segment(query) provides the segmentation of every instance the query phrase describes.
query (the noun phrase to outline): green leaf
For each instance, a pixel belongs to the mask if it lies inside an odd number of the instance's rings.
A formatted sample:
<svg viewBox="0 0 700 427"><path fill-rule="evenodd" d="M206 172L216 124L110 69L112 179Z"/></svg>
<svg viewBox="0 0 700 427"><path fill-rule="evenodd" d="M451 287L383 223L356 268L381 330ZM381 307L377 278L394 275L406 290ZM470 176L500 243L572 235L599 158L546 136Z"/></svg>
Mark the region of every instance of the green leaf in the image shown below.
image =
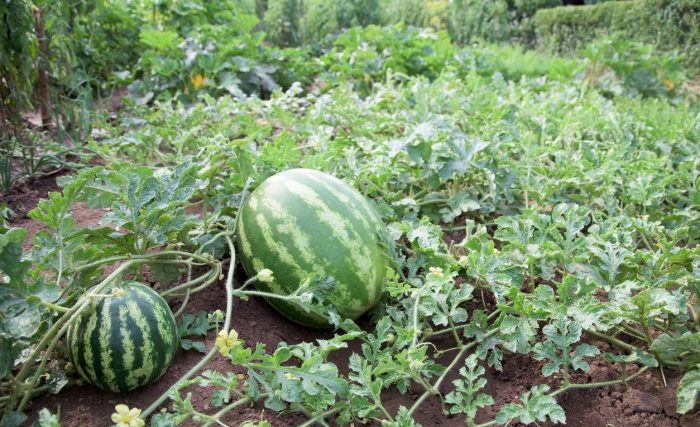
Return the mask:
<svg viewBox="0 0 700 427"><path fill-rule="evenodd" d="M11 371L14 366L15 359L19 356L20 352L20 347L15 345L13 340L0 334L0 379L2 379Z"/></svg>
<svg viewBox="0 0 700 427"><path fill-rule="evenodd" d="M4 413L1 419L0 427L19 427L23 425L23 424L28 418L26 414L16 411L9 411Z"/></svg>
<svg viewBox="0 0 700 427"><path fill-rule="evenodd" d="M171 50L177 48L181 41L177 33L173 31L164 31L149 29L143 29L140 34L140 41L149 47L159 50Z"/></svg>
<svg viewBox="0 0 700 427"><path fill-rule="evenodd" d="M15 229L9 230L0 237L0 270L5 273L8 279L5 285L0 284L0 286L10 286L16 289L22 289L24 286L24 275L31 267L31 262L27 261L22 261L22 244L25 240L27 231L24 229Z"/></svg>
<svg viewBox="0 0 700 427"><path fill-rule="evenodd" d="M692 333L688 332L684 334L672 336L666 333L660 335L651 343L650 350L660 357L661 360L677 361L688 367L696 365L700 362L700 332Z"/></svg>
<svg viewBox="0 0 700 427"><path fill-rule="evenodd" d="M545 385L536 385L531 390L524 393L520 397L522 404L507 403L499 411L496 416L496 422L500 424L506 424L518 419L525 424L533 423L537 421L544 422L549 418L553 423L566 423L566 418L563 408L559 406L554 398L546 394L549 390L549 386Z"/></svg>
<svg viewBox="0 0 700 427"><path fill-rule="evenodd" d="M205 343L202 341L195 341L188 339L181 339L180 341L180 345L184 350L188 350L193 349L201 353L206 353Z"/></svg>
<svg viewBox="0 0 700 427"><path fill-rule="evenodd" d="M677 398L677 412L680 414L684 414L694 409L697 404L699 393L700 395L700 364L699 364L684 374L680 381L676 392Z"/></svg>
<svg viewBox="0 0 700 427"><path fill-rule="evenodd" d="M453 381L455 388L445 398L445 402L451 404L450 413L463 413L467 415L467 419L473 421L479 408L495 404L493 398L489 395L477 392L484 388L487 382L482 376L485 372L484 368L478 365L478 359L476 355L472 353L465 361L465 367L460 368L459 373L461 378Z"/></svg>
<svg viewBox="0 0 700 427"><path fill-rule="evenodd" d="M155 415L151 418L150 427L175 427L176 425L175 420L173 414L167 412L165 413L159 413Z"/></svg>

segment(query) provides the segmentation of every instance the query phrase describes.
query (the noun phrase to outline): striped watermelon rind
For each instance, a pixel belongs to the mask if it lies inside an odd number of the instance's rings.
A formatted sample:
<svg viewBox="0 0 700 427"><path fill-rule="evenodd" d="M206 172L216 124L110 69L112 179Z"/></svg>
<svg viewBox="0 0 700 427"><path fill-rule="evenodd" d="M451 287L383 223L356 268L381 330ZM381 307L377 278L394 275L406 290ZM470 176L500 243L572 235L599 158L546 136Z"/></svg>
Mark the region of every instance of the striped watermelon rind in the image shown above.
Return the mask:
<svg viewBox="0 0 700 427"><path fill-rule="evenodd" d="M69 326L67 340L70 359L82 378L93 385L112 392L126 392L148 384L160 377L167 369L172 361L178 346L178 332L173 314L166 302L160 295L147 285L134 281L118 284L108 290L112 294L98 300L94 309L82 315Z"/></svg>
<svg viewBox="0 0 700 427"><path fill-rule="evenodd" d="M290 169L270 177L254 190L240 212L238 224L238 244L243 266L248 275L252 276L266 268L272 270L275 279L270 282L256 282L261 291L283 295L293 293L304 280L310 277L320 278L332 277L337 285L326 299L338 310L341 317L355 319L377 303L383 293L386 265L386 259L379 237L385 226L376 210L364 196L342 181L326 173L309 169ZM327 321L320 316L307 312L296 304L268 297L268 302L287 318L303 325L320 328L329 326Z"/></svg>

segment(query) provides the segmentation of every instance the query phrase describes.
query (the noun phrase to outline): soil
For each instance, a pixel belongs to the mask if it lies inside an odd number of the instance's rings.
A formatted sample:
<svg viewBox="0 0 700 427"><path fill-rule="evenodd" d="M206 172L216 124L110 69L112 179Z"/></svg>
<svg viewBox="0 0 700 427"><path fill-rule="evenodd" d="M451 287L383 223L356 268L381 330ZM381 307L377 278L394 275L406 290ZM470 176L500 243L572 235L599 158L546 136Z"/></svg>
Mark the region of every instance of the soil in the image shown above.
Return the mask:
<svg viewBox="0 0 700 427"><path fill-rule="evenodd" d="M605 426L691 427L700 425L700 411L682 417L675 413L675 390L680 374L669 370L665 371L667 386L663 384L659 371L655 370L638 377L627 386L619 385L596 389L573 390L558 396L558 401L567 413L567 425L592 427ZM62 426L106 426L111 424L110 418L116 404L124 403L131 407L146 407L198 361L202 355L196 352L179 350L173 364L162 378L150 385L129 393L119 395L102 391L90 385L75 386L62 390L59 395L45 395L32 401L30 422L39 410L45 407L55 412L60 410ZM274 349L280 341L296 343L330 337L332 333L307 328L291 323L279 315L264 301L254 298L247 301L234 300L232 326L249 346L262 342L270 349ZM505 354L502 372L488 367L486 375L487 383L485 391L494 397L496 406L478 412L477 423L492 420L497 408L505 403L517 401L519 395L535 384L546 383L554 387L559 379L555 377L545 378L540 374L543 363L526 356L515 354ZM56 191L55 176L33 182L2 198L17 214L12 221L13 226L28 228L31 236L42 227L27 217L25 213L50 191ZM259 405L237 409L223 420L227 425L237 426L246 421L259 421L266 418L274 426L297 425L305 421L305 417L292 413L277 413L267 410ZM439 398L434 396L427 399L415 414L416 420L424 426L462 426L466 423L462 416L444 416ZM187 311L194 313L225 308L225 291L222 284L212 286L198 294L188 306ZM623 368L594 360L589 373L577 373L573 378L581 382L602 381L618 378ZM394 389L384 392L383 401L389 412L395 413L401 405L408 407L417 399L422 390L417 387L403 395ZM83 204L75 204L73 212L76 223L83 226L96 224L103 211L90 209ZM349 348L332 354L331 361L337 364L342 372L346 372L348 356L359 351L359 343L350 343ZM210 391L191 387L193 405L212 414L214 408L208 408ZM218 355L205 368L213 370L243 372ZM441 391L447 393L452 381L459 376L456 367L448 376ZM213 345L215 337L213 331L206 339L207 350ZM607 343L586 339L603 350L607 348ZM450 342L446 339L436 345L450 346ZM441 362L446 364L449 360L447 354ZM369 322L359 322L366 327Z"/></svg>

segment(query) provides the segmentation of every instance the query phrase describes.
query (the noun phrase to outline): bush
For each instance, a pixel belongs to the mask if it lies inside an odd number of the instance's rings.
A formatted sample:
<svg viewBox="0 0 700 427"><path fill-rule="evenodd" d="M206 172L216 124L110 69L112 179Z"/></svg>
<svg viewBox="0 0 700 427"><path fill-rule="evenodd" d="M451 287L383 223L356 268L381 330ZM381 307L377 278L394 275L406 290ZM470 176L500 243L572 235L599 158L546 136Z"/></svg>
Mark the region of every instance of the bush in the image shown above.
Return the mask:
<svg viewBox="0 0 700 427"><path fill-rule="evenodd" d="M33 20L29 3L22 0L14 0L0 3L0 16L4 23L9 24L0 31L0 142L3 142L21 121L20 112L31 104L31 92L33 88L30 83L34 78L34 72L33 61L36 51L35 39L31 35Z"/></svg>
<svg viewBox="0 0 700 427"><path fill-rule="evenodd" d="M367 95L375 82L385 80L388 71L409 76L420 75L430 79L436 78L451 62L456 52L446 32L436 33L429 29L421 29L414 27L406 27L402 24L388 27L369 26L365 28L354 27L337 38L332 49L320 58L327 72L325 78L332 81L353 80L356 90Z"/></svg>
<svg viewBox="0 0 700 427"><path fill-rule="evenodd" d="M379 4L379 0L339 0L330 2L326 0L305 0L303 4L303 15L301 19L301 24L304 43L319 43L325 41L329 35L337 35L340 30L356 26L366 26L382 23L382 9Z"/></svg>
<svg viewBox="0 0 700 427"><path fill-rule="evenodd" d="M651 97L665 96L673 98L679 94L677 90L685 80L685 75L677 54L670 52L658 52L654 45L612 37L597 40L586 47L582 52L589 62L585 75L587 83L598 88L603 94Z"/></svg>
<svg viewBox="0 0 700 427"><path fill-rule="evenodd" d="M450 21L449 25L451 38L456 42L465 43L477 39L482 39L490 41L503 41L508 38L509 28L508 3L504 0L485 1L481 0L456 0L451 4L450 15Z"/></svg>
<svg viewBox="0 0 700 427"><path fill-rule="evenodd" d="M700 69L700 4L697 0L632 0L628 1L609 2L588 6L567 7L539 10L535 16L535 23L538 45L558 53L570 52L581 48L596 39L616 33L624 38L656 45L659 49L669 51L678 48L688 68Z"/></svg>
<svg viewBox="0 0 700 427"><path fill-rule="evenodd" d="M278 46L287 47L300 45L301 41L300 22L300 17L301 5L299 0L269 0L267 9L264 16L263 20L266 32L269 40Z"/></svg>
<svg viewBox="0 0 700 427"><path fill-rule="evenodd" d="M532 20L538 9L549 8L561 5L561 0L455 0L450 3L448 14L450 33L453 39L458 42L463 43L478 39L496 42L509 40L519 42L527 46L535 45L535 32Z"/></svg>

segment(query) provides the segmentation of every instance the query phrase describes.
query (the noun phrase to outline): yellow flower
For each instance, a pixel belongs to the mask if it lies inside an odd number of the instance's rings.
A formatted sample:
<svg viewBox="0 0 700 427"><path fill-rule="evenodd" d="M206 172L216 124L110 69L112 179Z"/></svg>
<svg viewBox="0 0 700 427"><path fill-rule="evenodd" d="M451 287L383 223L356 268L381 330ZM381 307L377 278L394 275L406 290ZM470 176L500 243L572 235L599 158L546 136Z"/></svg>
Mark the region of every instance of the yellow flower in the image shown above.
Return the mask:
<svg viewBox="0 0 700 427"><path fill-rule="evenodd" d="M225 331L220 331L216 339L216 345L220 353L224 356L228 356L231 350L232 349L237 346L240 342L238 339L238 334L235 330L231 329L228 333Z"/></svg>
<svg viewBox="0 0 700 427"><path fill-rule="evenodd" d="M191 76L191 81L194 88L197 89L201 88L203 86L205 79L203 75L202 74L198 74L192 77Z"/></svg>
<svg viewBox="0 0 700 427"><path fill-rule="evenodd" d="M122 297L126 295L126 291L122 288L116 287L112 289L112 295L116 297Z"/></svg>
<svg viewBox="0 0 700 427"><path fill-rule="evenodd" d="M469 262L469 258L466 256L461 256L458 261L458 264L464 268L466 268Z"/></svg>
<svg viewBox="0 0 700 427"><path fill-rule="evenodd" d="M269 283L273 281L274 280L273 273L271 270L267 269L262 269L257 275L257 281Z"/></svg>
<svg viewBox="0 0 700 427"><path fill-rule="evenodd" d="M293 380L297 380L298 378L295 374L288 372L284 374L287 379Z"/></svg>
<svg viewBox="0 0 700 427"><path fill-rule="evenodd" d="M439 267L430 267L429 269L430 275L432 275L439 278L444 276L443 271L443 269Z"/></svg>
<svg viewBox="0 0 700 427"><path fill-rule="evenodd" d="M111 418L117 427L145 427L145 422L140 418L141 410L136 408L130 409L127 405L119 404L115 406L116 412L112 414Z"/></svg>
<svg viewBox="0 0 700 427"><path fill-rule="evenodd" d="M673 82L673 81L667 79L662 82L666 87L668 89L666 90L673 91L675 86Z"/></svg>

